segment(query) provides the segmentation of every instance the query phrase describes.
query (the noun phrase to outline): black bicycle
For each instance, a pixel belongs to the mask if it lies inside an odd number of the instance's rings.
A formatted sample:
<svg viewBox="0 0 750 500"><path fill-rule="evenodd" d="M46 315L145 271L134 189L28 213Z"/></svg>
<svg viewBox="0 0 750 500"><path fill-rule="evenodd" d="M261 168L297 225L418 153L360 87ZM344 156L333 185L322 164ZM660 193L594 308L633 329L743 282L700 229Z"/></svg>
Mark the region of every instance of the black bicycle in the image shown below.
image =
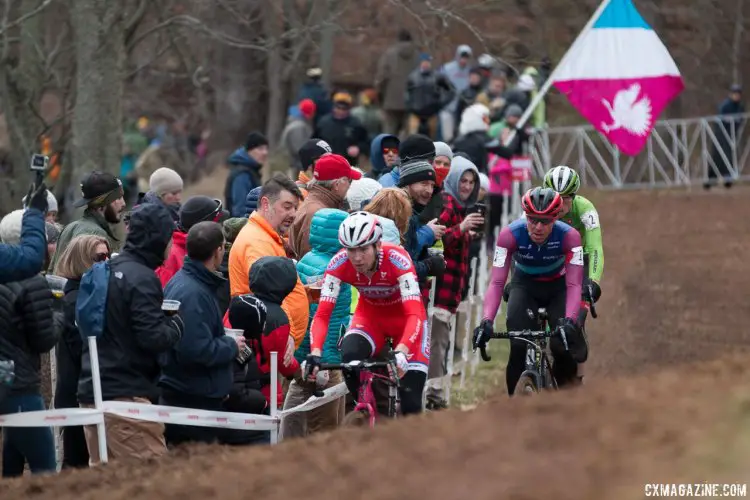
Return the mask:
<svg viewBox="0 0 750 500"><path fill-rule="evenodd" d="M552 372L550 358L548 352L549 339L557 333L549 328L549 318L545 308L539 308L536 314L531 310L527 308L527 314L539 322L539 330L529 330L498 332L493 332L489 339L516 339L527 343L527 348L525 369L521 375L515 389L515 394L533 394L545 389L557 390L558 386ZM486 351L486 343L479 346L481 356L484 361L491 361L491 357Z"/></svg>

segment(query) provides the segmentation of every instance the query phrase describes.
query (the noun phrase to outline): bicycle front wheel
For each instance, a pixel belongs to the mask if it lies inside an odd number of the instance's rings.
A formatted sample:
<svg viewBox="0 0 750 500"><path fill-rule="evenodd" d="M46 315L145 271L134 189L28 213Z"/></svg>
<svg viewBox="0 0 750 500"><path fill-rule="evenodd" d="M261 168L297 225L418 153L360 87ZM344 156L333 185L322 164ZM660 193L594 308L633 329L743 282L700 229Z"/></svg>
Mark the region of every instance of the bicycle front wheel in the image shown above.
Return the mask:
<svg viewBox="0 0 750 500"><path fill-rule="evenodd" d="M529 375L522 375L515 387L514 395L525 395L523 396L532 395L538 393L538 389L535 382L534 378Z"/></svg>
<svg viewBox="0 0 750 500"><path fill-rule="evenodd" d="M342 426L347 427L365 427L369 425L370 419L370 413L366 410L360 410L356 411L353 411L345 415L345 416L342 422Z"/></svg>

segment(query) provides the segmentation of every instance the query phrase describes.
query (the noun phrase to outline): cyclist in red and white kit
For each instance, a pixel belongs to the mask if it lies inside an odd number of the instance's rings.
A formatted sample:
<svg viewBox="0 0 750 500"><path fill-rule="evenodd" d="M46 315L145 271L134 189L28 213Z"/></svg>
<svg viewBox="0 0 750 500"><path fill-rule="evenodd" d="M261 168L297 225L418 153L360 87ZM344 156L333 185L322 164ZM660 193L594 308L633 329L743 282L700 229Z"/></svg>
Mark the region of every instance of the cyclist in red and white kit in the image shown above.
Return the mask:
<svg viewBox="0 0 750 500"><path fill-rule="evenodd" d="M366 212L354 212L339 227L339 240L344 248L333 257L325 273L318 308L310 328L311 351L306 360L306 375L312 381L320 365L320 359L330 320L342 283L356 287L359 293L359 300L349 328L341 342L342 363L367 359L380 353L386 344L387 337L393 339L395 360L399 376L402 380L400 386L401 409L403 414L418 413L422 411L422 394L428 371L430 340L428 325L414 266L408 253L399 246L381 242L382 228L376 216ZM357 396L360 381L357 373L344 372L345 381L351 394Z"/></svg>

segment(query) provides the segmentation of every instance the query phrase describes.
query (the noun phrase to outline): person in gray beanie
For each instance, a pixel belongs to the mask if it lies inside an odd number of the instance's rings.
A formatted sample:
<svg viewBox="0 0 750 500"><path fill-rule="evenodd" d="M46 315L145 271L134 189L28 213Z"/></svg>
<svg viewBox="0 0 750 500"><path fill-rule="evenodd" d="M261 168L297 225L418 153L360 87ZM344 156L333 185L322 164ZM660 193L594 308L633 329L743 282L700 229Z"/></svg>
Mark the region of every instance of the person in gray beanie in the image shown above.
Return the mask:
<svg viewBox="0 0 750 500"><path fill-rule="evenodd" d="M175 223L179 223L180 218L179 213L181 202L182 193L184 185L183 180L177 172L167 167L163 167L156 170L149 179L149 192L141 194L135 206L143 204L159 204L167 208L171 216Z"/></svg>

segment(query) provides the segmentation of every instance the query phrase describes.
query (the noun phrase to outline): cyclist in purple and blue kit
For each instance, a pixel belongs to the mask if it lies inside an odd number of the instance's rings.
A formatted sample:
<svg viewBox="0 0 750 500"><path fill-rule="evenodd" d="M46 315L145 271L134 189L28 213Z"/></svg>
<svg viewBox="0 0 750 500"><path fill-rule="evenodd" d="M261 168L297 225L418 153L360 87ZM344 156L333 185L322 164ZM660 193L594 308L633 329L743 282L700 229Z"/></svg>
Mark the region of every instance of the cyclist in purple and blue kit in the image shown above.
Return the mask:
<svg viewBox="0 0 750 500"><path fill-rule="evenodd" d="M513 258L515 266L511 283L506 318L507 331L537 330L539 326L533 313L544 307L548 313L550 326L557 334L550 339L550 349L554 359L553 374L559 386L575 381L578 361L586 356L587 348L583 332L577 323L581 302L582 284L584 273L583 249L579 232L563 222L558 221L563 205L562 197L552 189L536 187L528 191L522 198L522 207L526 217L515 221L500 231L495 249L491 279L485 296L483 320L474 332L474 348L485 345L493 331L494 322L502 299L505 285ZM509 357L506 369L506 380L508 392L511 396L525 368L526 343L520 340L511 340Z"/></svg>

